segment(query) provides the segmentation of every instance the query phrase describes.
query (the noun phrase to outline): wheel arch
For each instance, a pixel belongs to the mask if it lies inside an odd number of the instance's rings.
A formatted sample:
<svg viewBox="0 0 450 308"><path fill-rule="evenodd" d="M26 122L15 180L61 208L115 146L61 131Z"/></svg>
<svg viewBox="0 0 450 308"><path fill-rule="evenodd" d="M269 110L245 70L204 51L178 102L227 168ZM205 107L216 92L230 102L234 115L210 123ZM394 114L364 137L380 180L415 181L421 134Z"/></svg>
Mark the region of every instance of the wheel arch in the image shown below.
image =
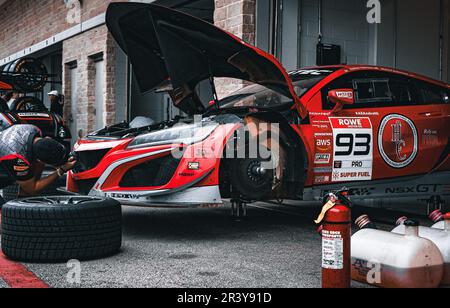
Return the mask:
<svg viewBox="0 0 450 308"><path fill-rule="evenodd" d="M303 191L307 178L307 174L309 163L309 158L305 144L301 137L290 124L289 118L279 112L272 111L268 112L260 112L247 116L268 123L275 123L280 125L280 141L281 145L286 152L286 163L285 167L286 173L283 179L282 196L271 196L289 199L301 199L303 196ZM219 165L219 184L224 198L230 197L229 193L226 188L230 186L226 174L226 169L230 159L225 158L226 145L224 148L224 154L220 160ZM232 135L226 141L227 145L233 137Z"/></svg>

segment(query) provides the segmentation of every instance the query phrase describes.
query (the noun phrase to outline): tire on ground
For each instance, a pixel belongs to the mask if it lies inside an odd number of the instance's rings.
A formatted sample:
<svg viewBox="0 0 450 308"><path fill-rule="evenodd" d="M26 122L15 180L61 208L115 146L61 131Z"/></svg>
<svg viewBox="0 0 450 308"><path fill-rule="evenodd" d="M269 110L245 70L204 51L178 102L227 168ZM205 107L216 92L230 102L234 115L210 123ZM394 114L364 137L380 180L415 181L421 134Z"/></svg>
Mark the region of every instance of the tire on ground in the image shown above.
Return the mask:
<svg viewBox="0 0 450 308"><path fill-rule="evenodd" d="M76 196L62 196L58 197L39 197L10 201L3 206L2 213L2 250L5 255L13 260L25 262L66 262L72 259L83 260L90 260L110 256L118 252L122 244L122 215L121 206L116 200Z"/></svg>
<svg viewBox="0 0 450 308"><path fill-rule="evenodd" d="M60 189L58 188L65 187L66 180L66 176L65 176L63 177L62 177L56 182L50 186L41 193L41 195L48 196L53 196L64 195L64 193L57 190ZM17 184L13 184L9 186L4 188L3 187L2 193L3 199L7 202L18 199L19 197L19 185ZM46 176L50 174L55 171L48 171L46 175L44 172L44 176Z"/></svg>
<svg viewBox="0 0 450 308"><path fill-rule="evenodd" d="M3 199L7 202L18 199L19 187L17 184L13 184L9 186L4 188L3 187L2 193L3 191Z"/></svg>

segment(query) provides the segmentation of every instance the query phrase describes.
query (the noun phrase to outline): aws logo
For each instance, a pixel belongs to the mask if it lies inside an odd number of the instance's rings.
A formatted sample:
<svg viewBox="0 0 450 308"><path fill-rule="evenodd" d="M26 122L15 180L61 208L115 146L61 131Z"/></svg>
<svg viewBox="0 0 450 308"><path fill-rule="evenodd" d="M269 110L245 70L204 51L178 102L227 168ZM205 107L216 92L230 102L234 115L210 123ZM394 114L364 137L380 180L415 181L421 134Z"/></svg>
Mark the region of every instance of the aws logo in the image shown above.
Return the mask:
<svg viewBox="0 0 450 308"><path fill-rule="evenodd" d="M323 152L325 152L331 150L332 144L332 140L330 139L317 139L316 142L316 151Z"/></svg>

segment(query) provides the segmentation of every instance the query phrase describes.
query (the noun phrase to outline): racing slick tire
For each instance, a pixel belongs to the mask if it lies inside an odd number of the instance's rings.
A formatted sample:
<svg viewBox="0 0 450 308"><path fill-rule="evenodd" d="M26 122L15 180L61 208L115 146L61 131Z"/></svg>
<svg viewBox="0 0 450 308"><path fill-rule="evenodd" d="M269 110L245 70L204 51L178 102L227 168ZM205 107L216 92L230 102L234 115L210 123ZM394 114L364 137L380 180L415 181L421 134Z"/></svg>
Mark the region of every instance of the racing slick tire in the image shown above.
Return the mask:
<svg viewBox="0 0 450 308"><path fill-rule="evenodd" d="M49 76L46 68L43 63L36 59L32 58L22 58L14 61L2 67L2 72L11 79L8 83L12 83L13 87L17 90L24 92L38 92L42 90L47 83Z"/></svg>
<svg viewBox="0 0 450 308"><path fill-rule="evenodd" d="M47 112L48 110L47 108L41 100L35 97L26 96L18 98L14 101L10 108L12 112Z"/></svg>
<svg viewBox="0 0 450 308"><path fill-rule="evenodd" d="M120 203L112 199L106 199L78 196L58 196L54 197L43 197L29 198L11 201L5 204L2 209L2 219L1 223L2 239L1 245L3 253L12 260L26 262L51 263L66 262L72 259L83 260L92 260L110 256L118 252L122 245L122 212Z"/></svg>

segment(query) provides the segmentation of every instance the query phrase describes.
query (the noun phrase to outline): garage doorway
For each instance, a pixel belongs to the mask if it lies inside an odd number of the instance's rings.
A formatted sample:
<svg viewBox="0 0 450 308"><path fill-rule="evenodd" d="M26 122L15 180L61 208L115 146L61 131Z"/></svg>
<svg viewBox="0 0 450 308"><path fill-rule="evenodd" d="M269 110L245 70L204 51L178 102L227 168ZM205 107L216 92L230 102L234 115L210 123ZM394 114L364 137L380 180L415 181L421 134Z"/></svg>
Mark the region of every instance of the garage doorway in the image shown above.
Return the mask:
<svg viewBox="0 0 450 308"><path fill-rule="evenodd" d="M78 129L77 124L76 117L78 113L78 91L77 62L74 62L68 65L70 83L70 114L68 118L70 129L72 133L72 138L71 145L74 145L78 139Z"/></svg>
<svg viewBox="0 0 450 308"><path fill-rule="evenodd" d="M130 96L129 94L130 103L128 113L128 120L130 121L139 116L144 116L150 118L156 122L160 122L171 119L182 114L182 112L174 106L169 96L165 94L152 92L143 94L140 92L138 84L133 74L128 75L129 85ZM210 23L214 23L215 0L158 0L153 2L154 3L178 10L202 19Z"/></svg>
<svg viewBox="0 0 450 308"><path fill-rule="evenodd" d="M105 80L105 65L103 55L102 53L91 57L91 58L94 63L95 77L94 82L95 88L94 93L95 97L94 106L94 110L95 120L94 129L97 130L104 128L105 124L105 96L104 92Z"/></svg>

